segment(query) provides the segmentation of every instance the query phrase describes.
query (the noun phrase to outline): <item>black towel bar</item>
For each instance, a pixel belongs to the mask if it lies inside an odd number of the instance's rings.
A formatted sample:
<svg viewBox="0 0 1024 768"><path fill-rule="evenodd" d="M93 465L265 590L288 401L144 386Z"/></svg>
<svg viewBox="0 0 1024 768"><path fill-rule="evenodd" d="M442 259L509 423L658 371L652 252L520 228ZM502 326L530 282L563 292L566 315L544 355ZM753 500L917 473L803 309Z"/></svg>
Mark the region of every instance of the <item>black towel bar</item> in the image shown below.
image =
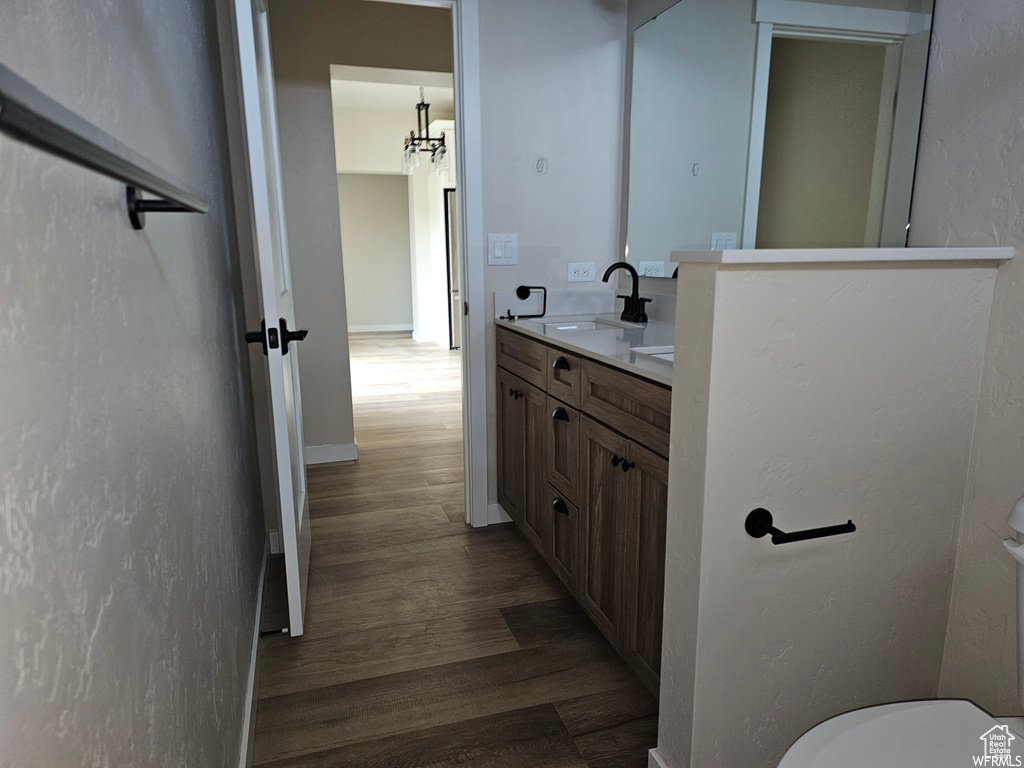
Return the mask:
<svg viewBox="0 0 1024 768"><path fill-rule="evenodd" d="M130 220L135 229L143 229L145 212L184 212L207 213L208 205L196 192L94 125L62 106L6 67L0 64L0 131L9 137L60 157L124 183L128 187L126 199ZM148 192L158 198L142 200L140 191Z"/></svg>

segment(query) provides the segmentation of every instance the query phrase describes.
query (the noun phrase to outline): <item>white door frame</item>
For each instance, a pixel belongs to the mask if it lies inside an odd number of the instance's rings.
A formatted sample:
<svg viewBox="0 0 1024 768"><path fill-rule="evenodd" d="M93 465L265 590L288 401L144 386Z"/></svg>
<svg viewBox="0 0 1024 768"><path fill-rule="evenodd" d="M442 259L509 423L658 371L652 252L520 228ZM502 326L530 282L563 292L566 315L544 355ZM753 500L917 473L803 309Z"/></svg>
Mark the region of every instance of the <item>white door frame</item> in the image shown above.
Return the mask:
<svg viewBox="0 0 1024 768"><path fill-rule="evenodd" d="M755 248L762 168L772 38L777 35L809 39L837 39L862 42L901 43L907 37L930 28L931 14L918 13L790 0L755 0L754 19L757 29L754 82L742 235L742 249Z"/></svg>
<svg viewBox="0 0 1024 768"><path fill-rule="evenodd" d="M485 291L484 277L485 255L483 229L482 192L483 188L479 21L479 0L376 0L381 2L451 9L452 14L454 49L454 86L456 125L459 137L456 143L459 232L461 250L460 293L469 311L462 315L462 344L461 348L466 522L475 528L488 525L487 461L489 438L486 407L487 397Z"/></svg>
<svg viewBox="0 0 1024 768"><path fill-rule="evenodd" d="M483 183L480 73L479 0L377 0L383 2L443 8L451 10L453 26L455 114L460 137L456 143L459 229L462 261L460 293L469 310L462 317L462 349L463 418L466 522L475 527L489 525L487 459L490 433L487 420L486 328L484 271L486 254L484 249L482 194ZM232 82L237 75L237 50L221 31L222 56L226 82ZM238 146L241 125L234 94L226 94L229 144ZM248 212L236 204L235 223L240 248L250 242ZM236 203L248 188L248 179L239 178L234 160L232 166Z"/></svg>

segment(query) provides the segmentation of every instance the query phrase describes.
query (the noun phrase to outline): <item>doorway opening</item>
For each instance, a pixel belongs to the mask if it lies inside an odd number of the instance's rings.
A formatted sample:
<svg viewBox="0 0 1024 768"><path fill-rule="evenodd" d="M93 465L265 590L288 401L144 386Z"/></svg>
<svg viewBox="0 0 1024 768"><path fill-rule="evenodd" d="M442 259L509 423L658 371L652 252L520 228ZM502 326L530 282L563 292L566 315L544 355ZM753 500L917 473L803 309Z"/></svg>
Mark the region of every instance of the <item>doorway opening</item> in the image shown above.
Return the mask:
<svg viewBox="0 0 1024 768"><path fill-rule="evenodd" d="M403 423L456 436L461 454L462 397L460 347L461 336L457 170L454 162L458 133L455 121L453 73L331 64L330 69L334 139L337 170L355 436L361 449L376 445L379 429L400 429ZM411 163L403 149L410 134L430 138L422 142ZM437 417L434 421L420 419L422 407ZM448 159L442 166L440 145Z"/></svg>

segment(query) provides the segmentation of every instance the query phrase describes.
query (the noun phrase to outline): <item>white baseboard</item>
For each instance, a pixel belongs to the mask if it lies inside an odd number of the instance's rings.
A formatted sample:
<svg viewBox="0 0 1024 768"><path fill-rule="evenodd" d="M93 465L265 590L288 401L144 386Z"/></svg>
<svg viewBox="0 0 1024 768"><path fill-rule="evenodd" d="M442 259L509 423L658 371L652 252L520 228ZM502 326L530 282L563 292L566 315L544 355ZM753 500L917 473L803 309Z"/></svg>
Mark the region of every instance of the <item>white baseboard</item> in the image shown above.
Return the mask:
<svg viewBox="0 0 1024 768"><path fill-rule="evenodd" d="M373 325L349 326L348 333L366 333L393 332L412 331L413 327L411 323L407 324L395 324Z"/></svg>
<svg viewBox="0 0 1024 768"><path fill-rule="evenodd" d="M255 715L258 692L258 685L260 638L266 581L270 552L269 538L265 544L258 587L254 624L243 720L241 732L241 743L239 761L239 768L251 768L253 761L253 754L256 720Z"/></svg>
<svg viewBox="0 0 1024 768"><path fill-rule="evenodd" d="M358 459L358 450L357 443L352 444L313 446L308 446L304 448L306 464L318 464L354 461Z"/></svg>
<svg viewBox="0 0 1024 768"><path fill-rule="evenodd" d="M669 768L668 764L660 756L656 748L652 748L649 752L648 768Z"/></svg>
<svg viewBox="0 0 1024 768"><path fill-rule="evenodd" d="M512 522L512 518L508 516L500 505L501 504L493 503L488 505L488 524L496 524Z"/></svg>

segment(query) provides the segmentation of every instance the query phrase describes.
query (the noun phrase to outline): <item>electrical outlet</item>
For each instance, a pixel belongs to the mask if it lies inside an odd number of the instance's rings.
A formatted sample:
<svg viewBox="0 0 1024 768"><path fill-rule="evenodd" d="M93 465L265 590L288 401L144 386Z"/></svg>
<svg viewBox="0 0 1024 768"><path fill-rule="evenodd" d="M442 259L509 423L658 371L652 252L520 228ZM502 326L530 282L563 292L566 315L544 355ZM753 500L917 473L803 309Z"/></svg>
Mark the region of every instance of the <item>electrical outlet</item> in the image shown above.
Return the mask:
<svg viewBox="0 0 1024 768"><path fill-rule="evenodd" d="M517 265L517 234L488 234L488 265Z"/></svg>
<svg viewBox="0 0 1024 768"><path fill-rule="evenodd" d="M568 282L589 282L595 280L595 262L573 262L568 264Z"/></svg>
<svg viewBox="0 0 1024 768"><path fill-rule="evenodd" d="M641 261L639 264L638 275L648 277L665 277L665 261Z"/></svg>
<svg viewBox="0 0 1024 768"><path fill-rule="evenodd" d="M737 243L737 232L713 232L711 235L711 250L731 250L736 249Z"/></svg>

